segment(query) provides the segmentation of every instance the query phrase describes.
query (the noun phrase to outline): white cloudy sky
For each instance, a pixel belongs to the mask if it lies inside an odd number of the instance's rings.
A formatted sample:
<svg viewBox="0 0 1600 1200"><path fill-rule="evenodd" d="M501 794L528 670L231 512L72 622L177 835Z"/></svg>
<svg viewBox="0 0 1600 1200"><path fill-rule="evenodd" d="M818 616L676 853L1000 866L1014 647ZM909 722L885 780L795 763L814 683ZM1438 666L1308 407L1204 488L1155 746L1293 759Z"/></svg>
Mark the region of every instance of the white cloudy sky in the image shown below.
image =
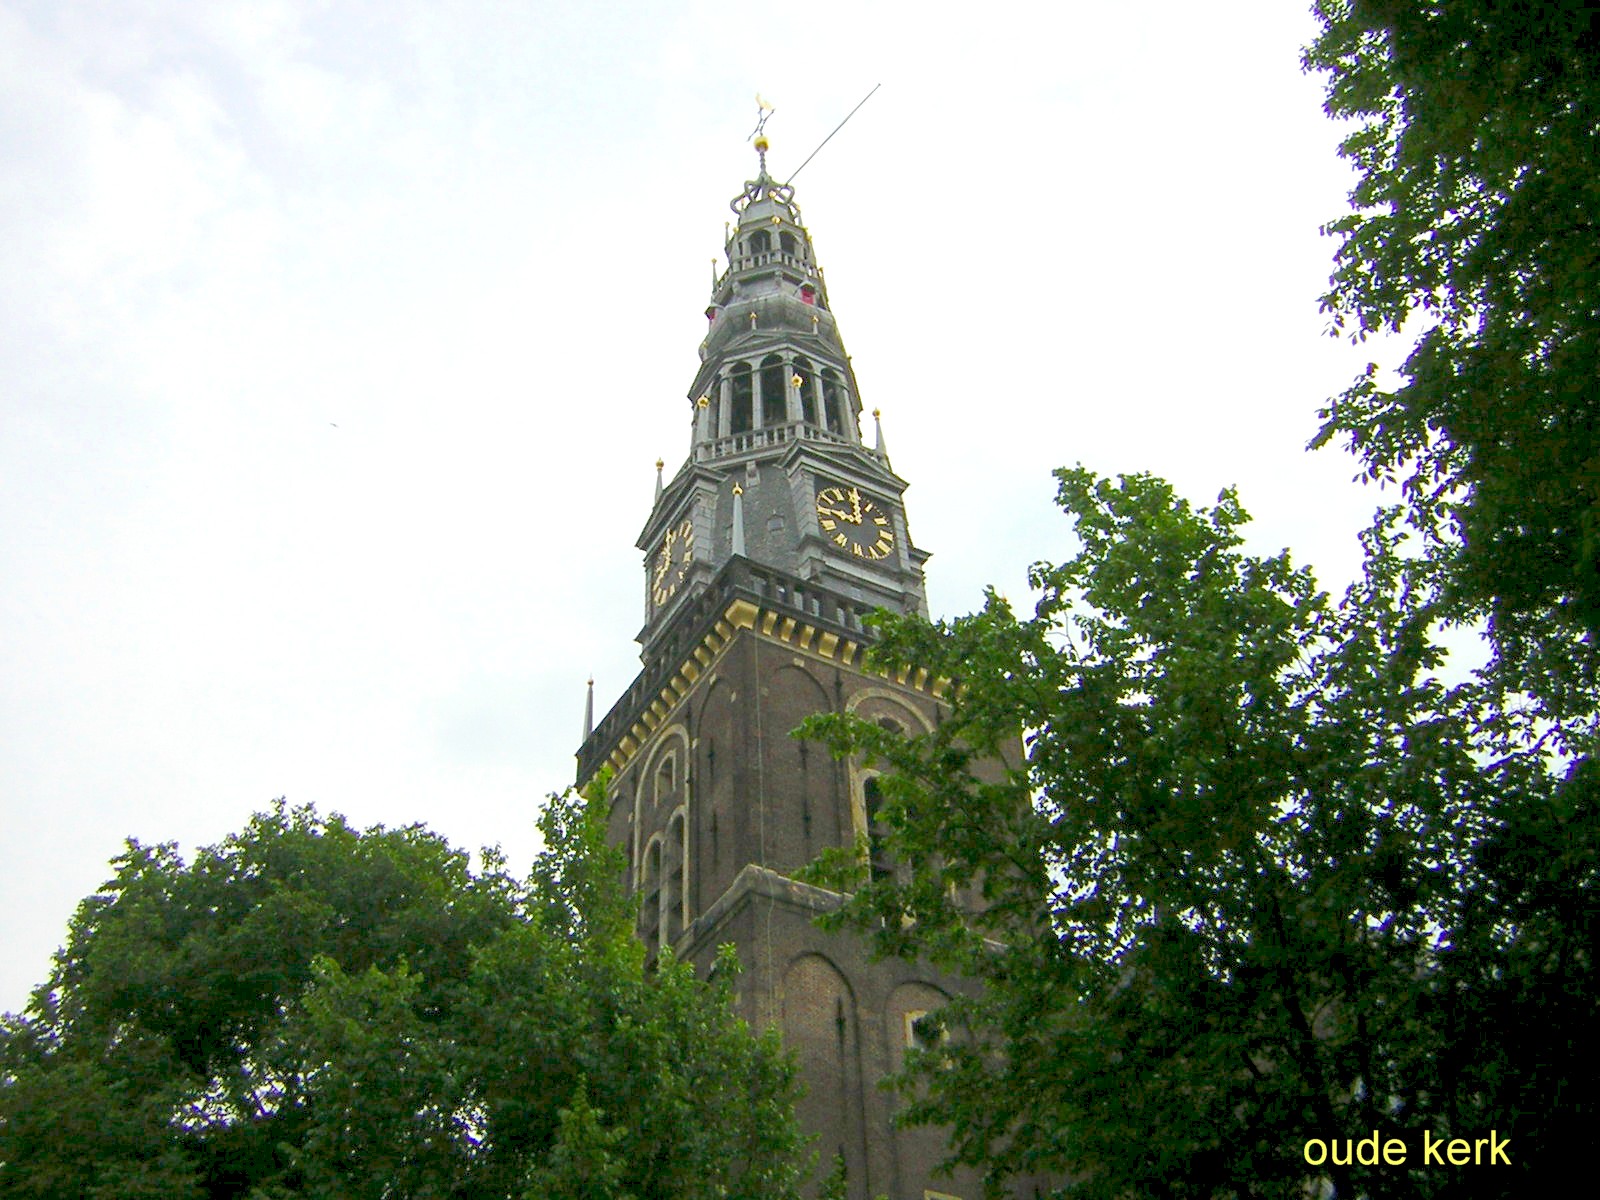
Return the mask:
<svg viewBox="0 0 1600 1200"><path fill-rule="evenodd" d="M880 406L939 614L971 610L989 581L1018 596L1027 562L1071 552L1048 472L1063 463L1163 473L1200 501L1237 482L1265 550L1289 544L1335 582L1354 569L1353 532L1376 501L1341 452L1304 453L1318 406L1371 355L1328 339L1316 305L1333 250L1316 226L1341 212L1351 179L1297 52L1314 30L1304 5L1271 1L995 4L550 2L0 0L0 929L0 1010L19 1008L124 837L206 845L281 794L366 824L424 822L467 848L498 841L524 867L541 797L570 781L588 673L604 710L634 674L643 596L635 539L650 502L656 457L682 461L703 308L730 198L752 172L753 93L774 101L772 166L786 175L875 83L883 87L796 182L868 407Z"/></svg>

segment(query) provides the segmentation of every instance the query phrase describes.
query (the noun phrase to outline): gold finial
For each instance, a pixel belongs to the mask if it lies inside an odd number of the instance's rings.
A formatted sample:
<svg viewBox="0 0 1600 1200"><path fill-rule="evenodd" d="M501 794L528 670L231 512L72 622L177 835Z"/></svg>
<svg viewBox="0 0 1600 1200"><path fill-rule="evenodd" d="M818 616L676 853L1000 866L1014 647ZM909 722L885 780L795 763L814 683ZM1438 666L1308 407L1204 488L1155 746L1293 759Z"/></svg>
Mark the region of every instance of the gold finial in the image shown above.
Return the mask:
<svg viewBox="0 0 1600 1200"><path fill-rule="evenodd" d="M872 411L872 414L875 419L881 418L881 410L875 407Z"/></svg>
<svg viewBox="0 0 1600 1200"><path fill-rule="evenodd" d="M743 491L742 486L736 482L733 486L732 490L732 494L736 496L741 496Z"/></svg>
<svg viewBox="0 0 1600 1200"><path fill-rule="evenodd" d="M702 409L708 407L710 402L709 398L706 394L702 394L696 399L696 406Z"/></svg>
<svg viewBox="0 0 1600 1200"><path fill-rule="evenodd" d="M750 136L758 153L761 172L765 176L766 166L765 157L770 144L764 132L765 125L775 107L765 100L757 93L755 98L758 106L758 123Z"/></svg>
<svg viewBox="0 0 1600 1200"><path fill-rule="evenodd" d="M803 385L804 381L802 376L798 372L791 376L791 382L792 386L798 389Z"/></svg>

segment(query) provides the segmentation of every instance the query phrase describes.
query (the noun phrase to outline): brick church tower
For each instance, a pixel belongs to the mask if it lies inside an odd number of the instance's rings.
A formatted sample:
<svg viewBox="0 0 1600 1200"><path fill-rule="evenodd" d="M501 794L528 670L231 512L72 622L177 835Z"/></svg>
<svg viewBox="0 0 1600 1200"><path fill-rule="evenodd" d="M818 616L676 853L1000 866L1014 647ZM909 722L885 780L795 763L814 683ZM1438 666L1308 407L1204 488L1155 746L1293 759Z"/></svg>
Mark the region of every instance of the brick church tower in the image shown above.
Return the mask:
<svg viewBox="0 0 1600 1200"><path fill-rule="evenodd" d="M888 677L864 669L862 617L876 607L926 614L923 569L928 554L912 545L902 497L907 484L892 471L879 431L870 446L861 439L862 404L811 241L791 189L767 175L765 138L757 138L761 170L733 201L726 269L713 287L699 369L688 391L690 455L668 482L658 478L654 505L638 541L644 560L643 669L605 717L587 730L577 761L580 784L610 765L609 838L627 850L629 887L642 895L640 934L653 956L665 946L707 971L720 945L732 942L744 966L738 1001L753 1026L775 1025L798 1056L807 1093L798 1111L826 1166L835 1153L845 1159L850 1200L977 1198L976 1176L935 1179L930 1172L945 1150L938 1130L892 1128L894 1098L876 1085L901 1065L917 1016L939 1007L959 984L898 961L871 962L859 938L820 932L812 920L840 897L792 878L825 847L850 846L870 828L877 790L869 771L788 736L804 717L820 711L849 711L909 732L933 727L942 685L919 670Z"/></svg>

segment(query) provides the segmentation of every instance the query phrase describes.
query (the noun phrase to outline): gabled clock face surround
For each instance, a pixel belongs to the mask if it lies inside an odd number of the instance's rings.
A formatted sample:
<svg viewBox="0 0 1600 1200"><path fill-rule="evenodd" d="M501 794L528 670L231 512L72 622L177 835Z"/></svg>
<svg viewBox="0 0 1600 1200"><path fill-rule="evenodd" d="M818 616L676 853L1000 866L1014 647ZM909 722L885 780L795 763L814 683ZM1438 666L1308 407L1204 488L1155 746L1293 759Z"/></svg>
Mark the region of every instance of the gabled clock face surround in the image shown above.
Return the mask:
<svg viewBox="0 0 1600 1200"><path fill-rule="evenodd" d="M659 608L673 596L687 575L693 559L693 523L688 517L667 532L652 560L651 573L651 596L653 604Z"/></svg>
<svg viewBox="0 0 1600 1200"><path fill-rule="evenodd" d="M822 485L817 489L815 504L818 521L823 537L842 552L857 558L876 561L888 557L894 547L894 532L889 516L879 503L852 485Z"/></svg>

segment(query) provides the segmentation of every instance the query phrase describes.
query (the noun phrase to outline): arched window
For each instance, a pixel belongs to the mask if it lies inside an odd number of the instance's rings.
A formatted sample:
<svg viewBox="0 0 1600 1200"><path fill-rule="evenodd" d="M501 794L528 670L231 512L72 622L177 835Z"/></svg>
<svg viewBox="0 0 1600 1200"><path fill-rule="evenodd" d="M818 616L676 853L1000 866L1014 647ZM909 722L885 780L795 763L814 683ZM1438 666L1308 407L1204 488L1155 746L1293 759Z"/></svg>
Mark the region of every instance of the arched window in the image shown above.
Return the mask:
<svg viewBox="0 0 1600 1200"><path fill-rule="evenodd" d="M880 820L883 798L877 777L873 776L865 780L863 788L868 845L868 863L871 877L875 880L889 876L892 872L892 866L885 845L887 830Z"/></svg>
<svg viewBox="0 0 1600 1200"><path fill-rule="evenodd" d="M906 1047L927 1051L935 1049L949 1040L948 1033L939 1017L921 1009L912 1009L903 1013L904 1043Z"/></svg>
<svg viewBox="0 0 1600 1200"><path fill-rule="evenodd" d="M752 254L764 254L770 252L771 246L771 239L769 233L764 230L758 230L750 237L750 247Z"/></svg>
<svg viewBox="0 0 1600 1200"><path fill-rule="evenodd" d="M643 896L640 911L641 936L648 954L659 952L660 944L661 876L662 866L662 845L658 838L650 843L646 851L642 890Z"/></svg>
<svg viewBox="0 0 1600 1200"><path fill-rule="evenodd" d="M786 401L787 381L782 360L776 355L770 355L762 361L760 382L761 390L762 423L765 427L787 423L787 406Z"/></svg>
<svg viewBox="0 0 1600 1200"><path fill-rule="evenodd" d="M754 385L752 368L749 363L741 362L734 366L731 376L731 400L732 406L730 432L735 434L750 431L753 427L753 403Z"/></svg>
<svg viewBox="0 0 1600 1200"><path fill-rule="evenodd" d="M683 932L684 874L684 819L679 813L669 824L663 850L663 908L662 935L664 944L672 945Z"/></svg>
<svg viewBox="0 0 1600 1200"><path fill-rule="evenodd" d="M844 432L844 419L843 415L846 402L845 389L837 373L830 369L823 372L823 394L825 423L829 432L842 436Z"/></svg>
<svg viewBox="0 0 1600 1200"><path fill-rule="evenodd" d="M803 422L815 425L817 421L815 392L815 385L812 372L812 365L809 360L803 357L796 357L793 364L795 374L802 378L800 386Z"/></svg>
<svg viewBox="0 0 1600 1200"><path fill-rule="evenodd" d="M661 760L656 771L656 789L655 800L658 804L669 798L676 788L676 762L675 755L669 751Z"/></svg>
<svg viewBox="0 0 1600 1200"><path fill-rule="evenodd" d="M797 242L794 236L790 233L785 231L779 233L779 243L781 251L787 255L795 255L797 251Z"/></svg>

